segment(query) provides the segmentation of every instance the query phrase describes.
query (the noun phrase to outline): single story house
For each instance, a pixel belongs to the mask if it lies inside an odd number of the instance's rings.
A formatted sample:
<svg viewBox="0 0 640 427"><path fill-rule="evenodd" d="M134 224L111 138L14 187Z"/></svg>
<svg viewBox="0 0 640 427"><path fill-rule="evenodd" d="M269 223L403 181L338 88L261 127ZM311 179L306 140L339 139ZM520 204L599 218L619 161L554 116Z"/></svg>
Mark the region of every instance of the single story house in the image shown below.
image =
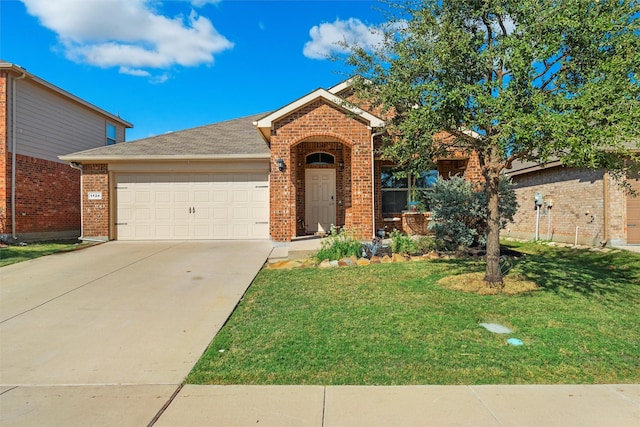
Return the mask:
<svg viewBox="0 0 640 427"><path fill-rule="evenodd" d="M17 65L0 60L0 240L39 240L69 238L76 238L81 234L80 173L58 158L62 154L124 142L126 129L133 127L129 122L94 105L38 77Z"/></svg>
<svg viewBox="0 0 640 427"><path fill-rule="evenodd" d="M333 224L350 228L362 239L370 239L380 230L402 229L410 233L425 233L429 215L407 210L412 192L428 190L436 178L459 174L472 181L481 180L477 157L455 154L437 161L437 169L406 179L397 179L392 172L393 164L383 160L378 154L386 124L382 118L353 104L353 94L347 81L327 89L318 89L274 111L130 142L81 151L59 157L82 170L82 238L102 240L229 239L270 239L276 244L284 244L299 236L327 232ZM506 172L515 182L520 209L503 234L523 238L538 238L595 245L640 243L640 199L625 195L605 172L563 168L557 161L543 167L522 162ZM536 211L534 201L537 194L541 209Z"/></svg>
<svg viewBox="0 0 640 427"><path fill-rule="evenodd" d="M382 160L377 153L385 127L384 119L352 104L353 94L347 81L327 89L318 89L272 112L175 132L128 143L75 152L59 158L82 170L82 236L86 239L111 240L198 239L268 239L284 244L299 236L329 231L331 225L345 226L355 231L361 239L371 239L379 229L402 228L408 231L424 229L427 220L423 214L406 211L411 192L427 189L438 174L448 177L450 172L462 174L469 179L477 179L479 175L478 158L461 156L438 161L438 171L426 171L419 176L404 180L395 178L391 172L392 165Z"/></svg>

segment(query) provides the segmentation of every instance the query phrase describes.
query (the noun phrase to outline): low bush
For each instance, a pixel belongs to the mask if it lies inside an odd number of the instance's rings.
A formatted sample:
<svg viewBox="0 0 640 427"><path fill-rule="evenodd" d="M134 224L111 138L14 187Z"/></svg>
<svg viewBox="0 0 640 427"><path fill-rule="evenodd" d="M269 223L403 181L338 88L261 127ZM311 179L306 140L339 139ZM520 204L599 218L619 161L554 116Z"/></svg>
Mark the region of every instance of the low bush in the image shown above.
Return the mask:
<svg viewBox="0 0 640 427"><path fill-rule="evenodd" d="M329 260L336 260L347 257L355 256L360 257L362 253L362 244L355 236L354 232L346 228L340 228L333 226L332 227L329 235L321 241L321 248L316 256L318 261Z"/></svg>
<svg viewBox="0 0 640 427"><path fill-rule="evenodd" d="M392 252L405 255L412 254L424 254L433 251L438 250L443 246L432 236L417 236L413 237L397 230L395 230L390 233L390 237L392 240L391 246Z"/></svg>

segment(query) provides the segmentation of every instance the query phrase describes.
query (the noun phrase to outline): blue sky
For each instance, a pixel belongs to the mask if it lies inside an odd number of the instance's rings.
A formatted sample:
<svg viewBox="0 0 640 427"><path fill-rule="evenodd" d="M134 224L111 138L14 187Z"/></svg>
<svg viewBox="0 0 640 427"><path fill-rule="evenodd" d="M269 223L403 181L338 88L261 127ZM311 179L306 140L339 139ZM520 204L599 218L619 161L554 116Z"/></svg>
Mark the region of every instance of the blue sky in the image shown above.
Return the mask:
<svg viewBox="0 0 640 427"><path fill-rule="evenodd" d="M0 0L0 59L23 66L32 73L134 124L127 134L128 141L277 109L319 87L327 88L345 79L348 71L341 63L327 60L324 56L337 52L336 40L346 39L369 47L379 40L374 28L385 21L378 2L363 0L339 1L286 0L282 1L202 0Z"/></svg>

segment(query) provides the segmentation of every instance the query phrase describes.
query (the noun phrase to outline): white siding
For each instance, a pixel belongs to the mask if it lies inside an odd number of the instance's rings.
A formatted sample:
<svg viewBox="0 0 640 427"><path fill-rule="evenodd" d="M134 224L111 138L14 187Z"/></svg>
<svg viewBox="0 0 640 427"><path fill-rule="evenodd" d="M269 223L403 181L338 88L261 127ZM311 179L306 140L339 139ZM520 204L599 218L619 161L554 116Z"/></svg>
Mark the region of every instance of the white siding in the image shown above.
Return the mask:
<svg viewBox="0 0 640 427"><path fill-rule="evenodd" d="M78 151L104 146L106 142L106 118L88 109L51 92L28 80L17 81L16 96L16 121L17 153L38 158L59 162L58 156ZM117 129L118 142L124 141L125 130L122 125L114 123Z"/></svg>

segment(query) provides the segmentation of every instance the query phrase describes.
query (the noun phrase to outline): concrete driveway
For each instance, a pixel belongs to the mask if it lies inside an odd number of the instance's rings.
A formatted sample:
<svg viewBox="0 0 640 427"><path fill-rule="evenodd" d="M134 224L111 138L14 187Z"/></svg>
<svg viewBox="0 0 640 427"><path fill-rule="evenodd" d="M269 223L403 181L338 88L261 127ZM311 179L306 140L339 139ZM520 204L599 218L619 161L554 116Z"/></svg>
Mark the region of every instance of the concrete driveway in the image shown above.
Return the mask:
<svg viewBox="0 0 640 427"><path fill-rule="evenodd" d="M111 242L75 252L55 255L0 268L0 425L76 425L108 425L146 425L168 400L199 358L211 340L227 319L270 253L272 244L267 241L184 241L178 242Z"/></svg>

